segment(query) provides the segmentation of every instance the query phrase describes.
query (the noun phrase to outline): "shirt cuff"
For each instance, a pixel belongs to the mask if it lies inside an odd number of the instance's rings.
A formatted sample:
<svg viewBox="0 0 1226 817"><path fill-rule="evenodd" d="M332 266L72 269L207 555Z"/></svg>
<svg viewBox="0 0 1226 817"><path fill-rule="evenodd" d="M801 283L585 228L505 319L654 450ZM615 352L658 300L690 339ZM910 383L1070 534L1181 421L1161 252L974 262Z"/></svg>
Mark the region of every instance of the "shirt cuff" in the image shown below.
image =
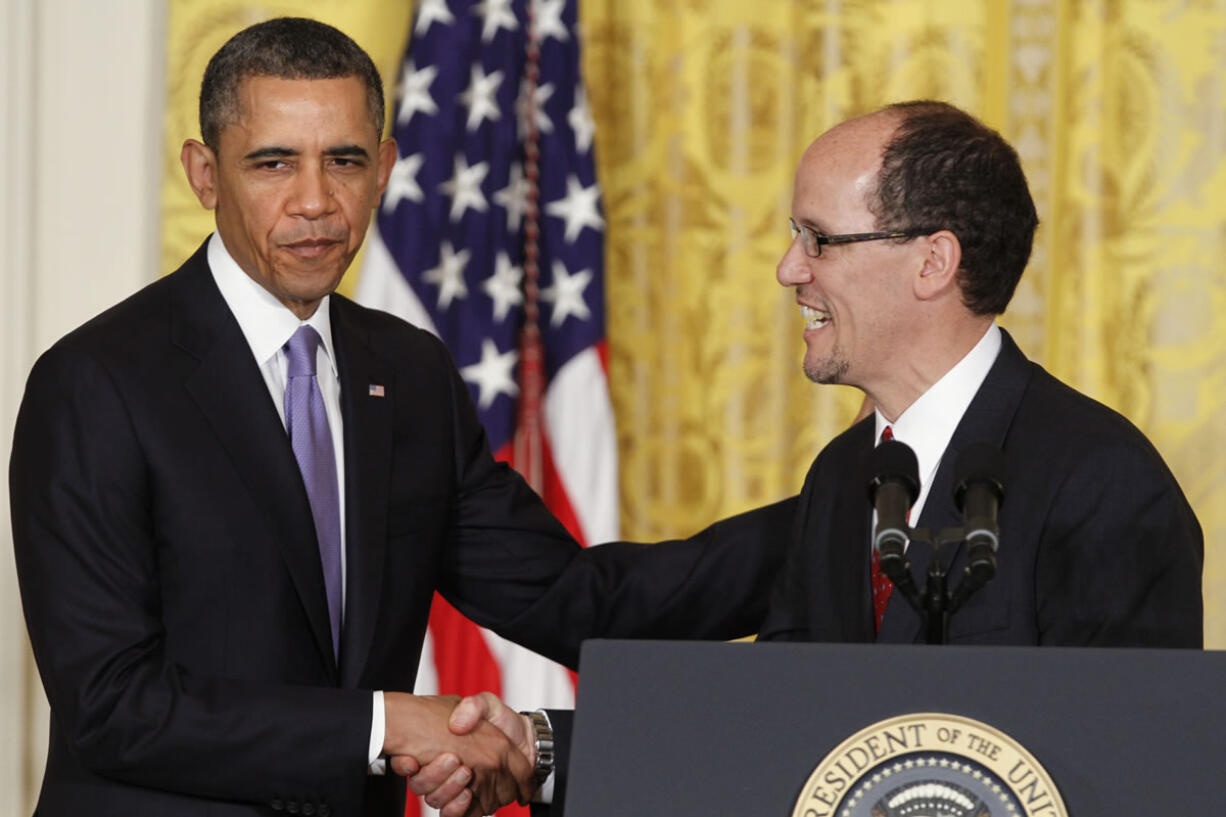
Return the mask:
<svg viewBox="0 0 1226 817"><path fill-rule="evenodd" d="M373 691L373 697L371 735L368 751L368 774L375 775L386 775L386 759L381 756L385 737L385 707L383 691Z"/></svg>

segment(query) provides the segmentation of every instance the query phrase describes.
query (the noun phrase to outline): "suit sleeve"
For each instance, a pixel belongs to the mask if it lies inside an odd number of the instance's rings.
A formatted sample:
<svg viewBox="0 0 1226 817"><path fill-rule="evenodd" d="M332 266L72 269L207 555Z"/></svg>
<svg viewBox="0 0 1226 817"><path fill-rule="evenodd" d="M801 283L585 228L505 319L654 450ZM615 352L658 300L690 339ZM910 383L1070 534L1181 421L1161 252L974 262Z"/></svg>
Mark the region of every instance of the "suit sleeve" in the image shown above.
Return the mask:
<svg viewBox="0 0 1226 817"><path fill-rule="evenodd" d="M758 641L811 641L808 624L808 578L811 572L808 561L812 555L801 534L805 527L806 516L812 506L812 499L815 465L811 469L795 507L787 537L788 546L784 563L773 583L768 606L757 637Z"/></svg>
<svg viewBox="0 0 1226 817"><path fill-rule="evenodd" d="M1202 647L1203 615L1201 589L1203 538L1200 526L1173 477L1145 440L1128 440L1096 448L1094 457L1085 457L1072 467L1057 491L1037 557L1036 603L1040 644L1094 646Z"/></svg>
<svg viewBox="0 0 1226 817"><path fill-rule="evenodd" d="M457 406L456 452L459 484L446 567L439 587L444 596L468 617L505 637L573 668L577 665L580 643L587 638L731 639L755 633L765 613L770 587L784 557L796 501L792 498L721 521L692 537L649 545L619 542L581 549L520 477L503 464L494 462L462 382L453 377L453 397Z"/></svg>
<svg viewBox="0 0 1226 817"><path fill-rule="evenodd" d="M170 486L153 484L123 396L105 368L78 345L53 347L34 367L18 417L10 466L11 505L18 578L32 646L54 715L53 725L83 768L116 782L202 797L269 804L276 800L310 802L336 812L356 812L364 783L372 704L369 692L242 681L192 675L168 659L161 616L164 588L159 581L159 563L175 555L159 537L153 497Z"/></svg>
<svg viewBox="0 0 1226 817"><path fill-rule="evenodd" d="M545 638L541 648L562 644L566 650L562 657L573 666L580 642L587 638L636 638L725 640L755 634L766 612L771 586L783 560L795 497L723 520L689 538L652 544L608 543L582 551L550 590L512 625L527 638Z"/></svg>

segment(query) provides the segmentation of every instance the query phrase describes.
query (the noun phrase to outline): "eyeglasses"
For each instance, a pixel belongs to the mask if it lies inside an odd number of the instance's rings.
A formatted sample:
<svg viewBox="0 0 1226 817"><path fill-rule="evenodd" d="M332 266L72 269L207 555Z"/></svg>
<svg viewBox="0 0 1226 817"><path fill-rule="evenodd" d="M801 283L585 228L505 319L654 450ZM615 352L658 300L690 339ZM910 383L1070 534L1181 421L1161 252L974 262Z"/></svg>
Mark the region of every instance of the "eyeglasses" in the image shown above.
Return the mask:
<svg viewBox="0 0 1226 817"><path fill-rule="evenodd" d="M889 239L914 238L936 232L936 229L915 229L903 231L891 231L833 235L826 235L809 227L797 224L793 218L788 218L792 238L800 237L807 255L811 257L821 257L823 245L844 244Z"/></svg>

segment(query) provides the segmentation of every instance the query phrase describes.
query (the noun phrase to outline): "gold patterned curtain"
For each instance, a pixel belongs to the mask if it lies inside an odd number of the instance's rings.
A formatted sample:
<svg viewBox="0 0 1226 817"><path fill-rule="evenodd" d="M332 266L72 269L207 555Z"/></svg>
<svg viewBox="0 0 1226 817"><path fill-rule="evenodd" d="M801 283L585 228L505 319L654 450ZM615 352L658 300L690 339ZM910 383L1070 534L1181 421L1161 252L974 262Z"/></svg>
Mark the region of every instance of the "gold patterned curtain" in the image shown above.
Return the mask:
<svg viewBox="0 0 1226 817"><path fill-rule="evenodd" d="M800 318L790 295L773 281L775 262L784 250L794 163L807 143L831 124L890 102L915 97L944 98L980 116L1018 146L1043 220L1029 269L1003 322L1026 352L1062 379L1128 415L1154 442L1178 477L1205 528L1207 644L1226 648L1226 323L1213 317L1226 311L1226 0L759 0L581 0L586 78L597 127L597 150L607 214L610 371L619 437L623 533L640 540L690 532L719 517L796 492L815 453L852 418L860 399L853 389L813 386L801 374ZM171 0L169 20L164 256L168 271L211 229L182 180L176 157L183 136L195 132L194 103L205 59L234 31L253 20L284 13L312 15L343 27L369 50L392 87L408 28L409 4L387 0L357 4L330 0L266 3Z"/></svg>

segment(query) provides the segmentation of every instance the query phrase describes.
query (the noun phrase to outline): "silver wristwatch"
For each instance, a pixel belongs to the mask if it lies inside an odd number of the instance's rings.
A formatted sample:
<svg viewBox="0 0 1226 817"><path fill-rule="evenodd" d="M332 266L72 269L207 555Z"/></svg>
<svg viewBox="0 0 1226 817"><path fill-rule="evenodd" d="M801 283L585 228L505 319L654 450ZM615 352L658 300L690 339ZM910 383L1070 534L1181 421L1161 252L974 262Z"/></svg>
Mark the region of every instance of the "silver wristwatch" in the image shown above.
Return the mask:
<svg viewBox="0 0 1226 817"><path fill-rule="evenodd" d="M534 744L536 761L534 771L535 784L540 787L554 770L555 762L555 743L554 732L545 714L540 711L534 711L521 713L531 719L534 730Z"/></svg>

